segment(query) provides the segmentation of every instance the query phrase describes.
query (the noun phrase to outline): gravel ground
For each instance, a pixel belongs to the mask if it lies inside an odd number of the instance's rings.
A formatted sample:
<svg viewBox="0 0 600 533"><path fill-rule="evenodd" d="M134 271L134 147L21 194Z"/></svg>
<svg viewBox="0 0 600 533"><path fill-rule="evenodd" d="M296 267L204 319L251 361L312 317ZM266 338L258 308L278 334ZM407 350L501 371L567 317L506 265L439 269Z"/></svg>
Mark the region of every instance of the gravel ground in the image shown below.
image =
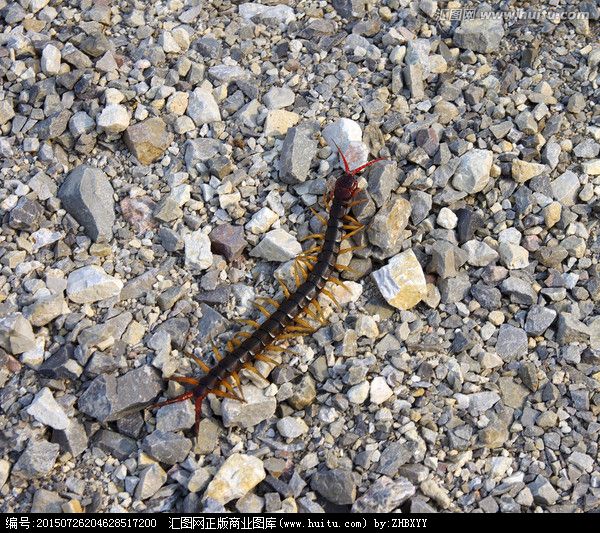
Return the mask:
<svg viewBox="0 0 600 533"><path fill-rule="evenodd" d="M461 3L430 0L241 2L229 0L21 0L0 2L0 511L115 512L199 511L308 512L336 511L491 512L591 511L600 509L599 437L600 433L600 209L599 2L552 0L554 8L587 11L590 20L436 20L442 9L461 7ZM212 336L221 347L237 328L232 319L257 316L250 303L257 297L281 294L274 273L290 281L291 259L302 250L299 239L320 229L312 211L340 167L333 141L346 151L353 168L376 156L387 158L364 173L367 200L354 213L368 227L355 241L367 247L343 260L358 272L346 275L348 292L336 287L341 311L323 299L329 325L291 344L278 366L256 363L266 380L252 373L243 376L246 403L207 399L198 438L190 402L151 411L142 407L182 391L162 378L196 372L188 353L209 355ZM494 7L509 13L528 4L505 0Z"/></svg>

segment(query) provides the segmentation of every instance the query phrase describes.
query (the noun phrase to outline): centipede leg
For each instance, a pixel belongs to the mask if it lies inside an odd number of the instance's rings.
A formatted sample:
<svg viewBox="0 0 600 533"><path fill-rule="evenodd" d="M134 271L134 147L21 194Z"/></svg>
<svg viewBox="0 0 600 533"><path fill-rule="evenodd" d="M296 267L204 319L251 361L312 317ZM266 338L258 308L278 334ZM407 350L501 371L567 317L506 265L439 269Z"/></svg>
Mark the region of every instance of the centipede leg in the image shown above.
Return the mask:
<svg viewBox="0 0 600 533"><path fill-rule="evenodd" d="M199 396L197 397L196 397L194 402L195 414L195 420L194 429L197 436L199 433L199 425L201 420L202 410L202 403L204 399L204 396Z"/></svg>

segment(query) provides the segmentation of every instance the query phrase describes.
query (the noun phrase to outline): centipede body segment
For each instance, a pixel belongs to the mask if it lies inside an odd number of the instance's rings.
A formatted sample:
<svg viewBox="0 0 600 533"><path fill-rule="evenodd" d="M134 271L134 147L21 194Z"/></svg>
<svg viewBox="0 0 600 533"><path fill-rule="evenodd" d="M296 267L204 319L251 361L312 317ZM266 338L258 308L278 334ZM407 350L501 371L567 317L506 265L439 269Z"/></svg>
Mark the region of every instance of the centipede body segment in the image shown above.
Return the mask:
<svg viewBox="0 0 600 533"><path fill-rule="evenodd" d="M197 432L201 414L202 401L208 394L244 401L239 373L243 369L259 373L252 364L256 360L274 364L278 363L266 354L284 351L276 343L300 335L309 334L316 331L307 320L300 316L304 313L317 323L324 324L323 312L317 298L321 293L337 303L335 296L325 287L328 282L344 285L333 273L349 269L343 265L337 263L338 256L358 248L349 246L342 248L344 243L364 226L349 214L350 208L357 203L354 199L358 189L357 173L382 159L372 160L351 171L343 152L337 147L344 165L344 174L336 180L334 190L328 199L329 215L327 219L315 213L325 226L324 232L307 236L320 243L305 251L296 258L294 275L296 287L293 292L279 279L285 297L280 303L271 298L263 298L262 303L256 302L256 306L264 317L263 322L247 319L241 321L254 328L253 332L242 331L232 340L228 342L226 354L222 354L213 343L212 350L217 363L211 367L198 357L191 355L205 374L200 378L173 376L167 379L194 387L180 395L152 406L156 408L190 399L194 401L195 411L195 431ZM268 310L269 305L274 311Z"/></svg>

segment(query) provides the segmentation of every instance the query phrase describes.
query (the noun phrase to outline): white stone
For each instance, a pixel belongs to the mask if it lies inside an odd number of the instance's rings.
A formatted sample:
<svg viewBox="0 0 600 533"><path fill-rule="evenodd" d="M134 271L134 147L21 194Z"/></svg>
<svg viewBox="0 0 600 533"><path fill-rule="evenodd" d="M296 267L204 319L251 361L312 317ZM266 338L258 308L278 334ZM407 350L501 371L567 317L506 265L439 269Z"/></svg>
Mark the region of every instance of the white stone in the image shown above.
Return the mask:
<svg viewBox="0 0 600 533"><path fill-rule="evenodd" d="M69 420L61 406L57 403L48 387L44 387L41 391L37 393L34 399L27 409L27 413L41 423L54 429L59 430L63 430L67 428L69 424Z"/></svg>
<svg viewBox="0 0 600 533"><path fill-rule="evenodd" d="M384 402L388 399L393 395L393 391L388 385L384 377L378 376L372 380L370 388L370 399L371 403L380 404Z"/></svg>
<svg viewBox="0 0 600 533"><path fill-rule="evenodd" d="M498 243L504 243L518 245L520 244L522 237L521 232L514 227L510 227L503 230L498 234Z"/></svg>
<svg viewBox="0 0 600 533"><path fill-rule="evenodd" d="M362 141L362 130L360 125L352 119L342 118L327 126L323 130L322 135L334 152L337 153L339 148L344 154L347 160L350 169L356 168L367 162L369 155L369 150ZM343 169L343 162L340 156L340 164Z"/></svg>
<svg viewBox="0 0 600 533"><path fill-rule="evenodd" d="M466 153L461 157L453 178L453 184L456 189L470 194L474 194L483 190L489 181L490 177L490 173L493 161L493 152L488 150L475 149Z"/></svg>
<svg viewBox="0 0 600 533"><path fill-rule="evenodd" d="M266 475L262 460L257 457L243 454L236 453L228 457L210 483L204 495L204 498L212 498L223 505L232 500L238 499L242 497L254 488L258 484L265 479Z"/></svg>
<svg viewBox="0 0 600 533"><path fill-rule="evenodd" d="M363 382L353 386L348 390L347 395L348 399L351 403L359 405L365 402L369 394L370 387L368 381L363 381Z"/></svg>
<svg viewBox="0 0 600 533"><path fill-rule="evenodd" d="M41 228L30 235L30 239L33 241L33 245L32 250L35 253L41 248L52 244L60 240L63 236L63 232L54 232L47 228Z"/></svg>
<svg viewBox="0 0 600 533"><path fill-rule="evenodd" d="M119 279L109 275L100 267L95 265L90 265L78 269L70 273L67 279L67 294L69 299L76 303L84 304L104 300L119 295L123 287L123 282Z"/></svg>
<svg viewBox="0 0 600 533"><path fill-rule="evenodd" d="M582 170L585 174L590 175L600 175L600 159L595 159L587 161L582 163Z"/></svg>
<svg viewBox="0 0 600 533"><path fill-rule="evenodd" d="M497 260L499 256L497 252L487 244L484 242L476 240L472 240L465 243L462 247L468 254L468 258L467 260L470 265L480 267L486 266Z"/></svg>
<svg viewBox="0 0 600 533"><path fill-rule="evenodd" d="M20 313L11 313L0 318L0 347L12 354L17 355L32 350L36 347L36 339L30 322Z"/></svg>
<svg viewBox="0 0 600 533"><path fill-rule="evenodd" d="M258 257L271 261L285 262L295 257L302 252L302 247L295 237L291 235L283 229L276 229L267 233L259 243L250 253L251 256Z"/></svg>
<svg viewBox="0 0 600 533"><path fill-rule="evenodd" d="M47 44L44 48L42 53L41 62L41 66L42 72L48 76L52 76L56 75L60 72L61 64L61 54L60 50L51 44Z"/></svg>
<svg viewBox="0 0 600 533"><path fill-rule="evenodd" d="M408 250L391 258L387 265L376 271L372 274L381 293L389 304L399 309L407 310L418 304L421 300L427 296L427 287L424 273L421 266L412 250Z"/></svg>
<svg viewBox="0 0 600 533"><path fill-rule="evenodd" d="M293 439L298 437L308 432L308 427L306 423L300 418L288 416L280 419L277 423L277 428L279 432L283 437Z"/></svg>
<svg viewBox="0 0 600 533"><path fill-rule="evenodd" d="M212 93L204 89L198 88L190 94L186 113L194 122L198 126L215 122L222 120L218 104Z"/></svg>
<svg viewBox="0 0 600 533"><path fill-rule="evenodd" d="M211 251L211 245L209 237L199 229L184 236L185 256L185 267L195 271L205 270L211 267L213 263L213 255Z"/></svg>
<svg viewBox="0 0 600 533"><path fill-rule="evenodd" d="M104 95L105 102L107 105L114 104L119 104L125 99L125 95L119 90L115 88L110 87L105 90Z"/></svg>
<svg viewBox="0 0 600 533"><path fill-rule="evenodd" d="M269 6L254 2L241 3L238 9L240 17L247 21L258 15L265 18L273 18L285 25L296 20L295 13L291 6L281 5Z"/></svg>
<svg viewBox="0 0 600 533"><path fill-rule="evenodd" d="M128 128L130 121L130 117L128 111L124 106L117 104L109 104L102 111L97 120L98 126L105 131L111 133L120 133Z"/></svg>
<svg viewBox="0 0 600 533"><path fill-rule="evenodd" d="M438 225L446 229L454 229L457 225L458 218L454 212L447 207L443 207L440 211L438 215L437 220Z"/></svg>
<svg viewBox="0 0 600 533"><path fill-rule="evenodd" d="M20 357L20 362L32 368L37 369L44 361L45 345L45 341L44 337L37 337L35 340L35 347L32 349L22 353Z"/></svg>
<svg viewBox="0 0 600 533"><path fill-rule="evenodd" d="M287 87L273 87L263 96L263 102L268 109L273 110L284 108L293 104L295 100L295 93Z"/></svg>
<svg viewBox="0 0 600 533"><path fill-rule="evenodd" d="M278 219L278 215L274 211L267 207L263 207L254 214L246 225L245 228L253 234L258 235L265 233Z"/></svg>
<svg viewBox="0 0 600 533"><path fill-rule="evenodd" d="M499 248L500 258L504 265L509 269L521 269L527 267L529 264L529 252L521 246L509 243L500 243Z"/></svg>
<svg viewBox="0 0 600 533"><path fill-rule="evenodd" d="M165 53L179 53L182 51L179 45L173 36L171 32L165 30L161 35L159 39L159 43L162 47Z"/></svg>
<svg viewBox="0 0 600 533"><path fill-rule="evenodd" d="M326 286L327 290L333 294L337 301L342 307L352 302L356 302L361 296L363 289L362 284L353 281L343 280L344 287L333 283L328 283ZM324 302L328 302L328 297L322 294L322 298Z"/></svg>

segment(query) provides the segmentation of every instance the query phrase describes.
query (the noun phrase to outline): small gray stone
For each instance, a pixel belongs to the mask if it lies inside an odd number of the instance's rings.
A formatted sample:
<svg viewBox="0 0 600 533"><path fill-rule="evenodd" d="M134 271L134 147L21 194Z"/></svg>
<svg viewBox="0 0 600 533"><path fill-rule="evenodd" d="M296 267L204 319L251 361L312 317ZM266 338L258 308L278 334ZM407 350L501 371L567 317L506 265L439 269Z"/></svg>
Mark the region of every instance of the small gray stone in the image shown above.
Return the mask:
<svg viewBox="0 0 600 533"><path fill-rule="evenodd" d="M285 438L294 439L308 432L308 427L304 421L300 418L288 416L280 419L277 423L277 428L280 434Z"/></svg>
<svg viewBox="0 0 600 533"><path fill-rule="evenodd" d="M289 106L293 104L295 100L295 93L287 87L273 87L264 95L263 100L266 107L270 110L281 109Z"/></svg>
<svg viewBox="0 0 600 533"><path fill-rule="evenodd" d="M195 412L193 403L189 401L185 401L165 406L159 409L156 414L156 429L165 432L176 432L180 430L191 428L195 422Z"/></svg>
<svg viewBox="0 0 600 533"><path fill-rule="evenodd" d="M223 422L225 427L229 427L236 426L246 428L255 426L261 422L270 418L274 415L277 404L275 397L264 395L264 390L252 385L244 385L243 388L246 404L232 399L224 399L221 405Z"/></svg>
<svg viewBox="0 0 600 533"><path fill-rule="evenodd" d="M503 281L500 286L502 292L509 295L512 302L525 305L531 305L537 302L537 294L533 288L531 283L523 279L511 276Z"/></svg>
<svg viewBox="0 0 600 533"><path fill-rule="evenodd" d="M214 122L221 121L221 116L218 104L213 95L208 91L197 87L190 95L186 113L194 122L197 126L201 126L205 124L209 124Z"/></svg>
<svg viewBox="0 0 600 533"><path fill-rule="evenodd" d="M386 476L382 476L370 486L366 492L355 501L351 512L360 513L390 513L415 494L416 490L413 484L403 477L393 480Z"/></svg>
<svg viewBox="0 0 600 533"><path fill-rule="evenodd" d="M78 406L80 411L102 422L117 420L130 412L147 405L156 398L162 389L163 384L157 372L151 367L146 365L130 371L118 378L109 374L101 375L95 378L79 399Z"/></svg>
<svg viewBox="0 0 600 533"><path fill-rule="evenodd" d="M528 312L525 324L525 331L530 334L536 336L543 335L546 330L551 326L557 316L557 312L551 308L535 305Z"/></svg>
<svg viewBox="0 0 600 533"><path fill-rule="evenodd" d="M522 329L508 324L502 324L500 328L496 345L496 353L505 361L511 361L526 356L528 352L528 341L526 332Z"/></svg>
<svg viewBox="0 0 600 533"><path fill-rule="evenodd" d="M35 231L38 227L43 214L43 209L37 201L32 200L25 196L22 196L19 200L14 208L10 212L9 220L8 220L10 227L17 229L21 229L29 231Z"/></svg>
<svg viewBox="0 0 600 533"><path fill-rule="evenodd" d="M281 151L279 176L284 183L293 184L304 182L308 175L312 161L317 151L317 142L310 138L300 129L296 127L288 129Z"/></svg>
<svg viewBox="0 0 600 533"><path fill-rule="evenodd" d="M267 233L259 243L251 250L250 255L254 257L260 257L269 261L274 261L283 262L292 259L302 252L302 247L295 237L294 237L282 229L275 229Z"/></svg>
<svg viewBox="0 0 600 533"><path fill-rule="evenodd" d="M52 393L48 387L44 387L35 397L27 409L27 413L33 417L39 422L58 430L62 430L66 429L69 423L69 419L62 408L56 401Z"/></svg>
<svg viewBox="0 0 600 533"><path fill-rule="evenodd" d="M43 440L31 440L19 458L12 471L12 475L28 479L34 479L42 477L50 473L54 466L59 453L59 445Z"/></svg>
<svg viewBox="0 0 600 533"><path fill-rule="evenodd" d="M192 443L190 439L184 437L178 434L156 430L144 439L142 447L147 453L162 463L173 465L181 462L185 460L192 447Z"/></svg>
<svg viewBox="0 0 600 533"><path fill-rule="evenodd" d="M590 330L588 326L579 320L574 315L565 312L561 312L558 317L557 336L557 340L562 345L577 342L585 343L589 342L590 334Z"/></svg>
<svg viewBox="0 0 600 533"><path fill-rule="evenodd" d="M466 153L461 157L453 178L453 184L456 189L470 194L474 194L483 190L489 181L490 177L490 172L493 160L493 152L488 150L475 149Z"/></svg>
<svg viewBox="0 0 600 533"><path fill-rule="evenodd" d="M70 300L76 303L91 303L110 298L119 295L123 286L123 282L119 279L106 274L101 267L94 265L89 265L73 271L69 275L67 279L67 294Z"/></svg>
<svg viewBox="0 0 600 533"><path fill-rule="evenodd" d="M52 441L59 444L63 452L68 452L74 457L78 456L88 449L88 437L84 427L79 421L71 418L65 430L54 430L52 436Z"/></svg>
<svg viewBox="0 0 600 533"><path fill-rule="evenodd" d="M213 452L217 446L220 434L220 426L212 420L204 417L200 422L198 432L195 441L193 451L198 454L205 455Z"/></svg>
<svg viewBox="0 0 600 533"><path fill-rule="evenodd" d="M498 382L503 403L507 406L516 409L521 409L528 395L527 389L514 381L512 377L501 377Z"/></svg>
<svg viewBox="0 0 600 533"><path fill-rule="evenodd" d="M36 339L30 322L20 313L10 313L5 316L0 318L0 346L5 350L11 354L16 355L35 349L36 345Z"/></svg>
<svg viewBox="0 0 600 533"><path fill-rule="evenodd" d="M571 206L575 204L577 200L577 194L581 185L578 176L572 171L568 170L551 182L551 187L552 197L564 206Z"/></svg>
<svg viewBox="0 0 600 533"><path fill-rule="evenodd" d="M59 196L66 211L78 221L85 228L86 234L95 241L112 239L112 229L115 219L113 195L114 191L105 173L98 169L85 165L79 165L69 174L59 190Z"/></svg>
<svg viewBox="0 0 600 533"><path fill-rule="evenodd" d="M44 489L38 489L34 494L30 512L33 513L63 513L62 505L67 501L55 492Z"/></svg>
<svg viewBox="0 0 600 533"><path fill-rule="evenodd" d="M471 20L463 20L460 26L455 30L453 38L454 42L458 47L486 54L497 50L504 35L503 19L484 19L476 18Z"/></svg>
<svg viewBox="0 0 600 533"><path fill-rule="evenodd" d="M135 440L110 430L102 429L95 434L93 438L93 444L107 453L122 461L131 457L137 450L137 444Z"/></svg>
<svg viewBox="0 0 600 533"><path fill-rule="evenodd" d="M413 447L408 443L393 442L388 444L382 453L377 468L377 472L388 476L393 477L397 474L399 468L410 461L413 456Z"/></svg>
<svg viewBox="0 0 600 533"><path fill-rule="evenodd" d="M356 485L351 471L338 469L315 473L312 477L311 482L311 488L316 491L327 500L338 505L349 505L353 504L356 498Z"/></svg>
<svg viewBox="0 0 600 533"><path fill-rule="evenodd" d="M558 501L560 496L547 479L541 475L538 475L534 482L527 484L533 496L535 503L543 505L553 505Z"/></svg>
<svg viewBox="0 0 600 533"><path fill-rule="evenodd" d="M139 500L145 500L152 497L165 483L167 479L167 473L161 468L159 464L154 463L143 470L140 476L140 478L135 490L135 498Z"/></svg>

